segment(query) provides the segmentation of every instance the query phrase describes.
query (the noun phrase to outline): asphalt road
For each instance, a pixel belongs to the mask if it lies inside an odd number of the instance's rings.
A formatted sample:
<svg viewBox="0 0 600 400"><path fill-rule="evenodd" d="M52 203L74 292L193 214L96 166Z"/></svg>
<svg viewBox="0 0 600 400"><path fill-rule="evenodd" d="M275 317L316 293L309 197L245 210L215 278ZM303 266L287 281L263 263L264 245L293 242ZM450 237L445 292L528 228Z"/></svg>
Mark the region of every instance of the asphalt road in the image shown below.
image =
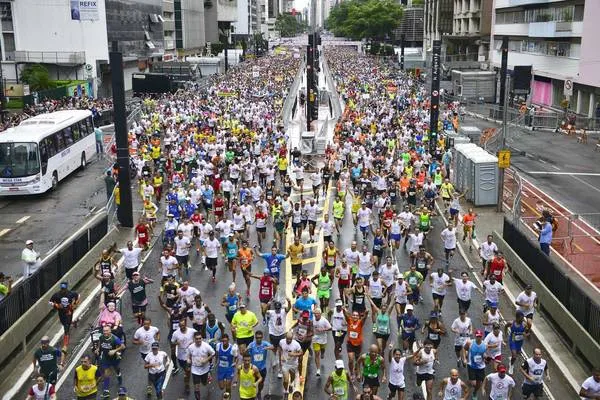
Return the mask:
<svg viewBox="0 0 600 400"><path fill-rule="evenodd" d="M511 132L507 144L512 151L511 158L511 165L526 176L529 181L574 213L597 213L600 200L600 153L594 150L596 141L590 138L589 145L578 143L575 138L552 132L523 130L519 129L509 128ZM462 126L475 126L483 130L489 127L500 127L497 124L465 115ZM588 216L588 222L600 230L600 216ZM577 192L577 196L572 195Z"/></svg>
<svg viewBox="0 0 600 400"><path fill-rule="evenodd" d="M21 252L25 246L25 241L30 239L35 242L34 249L40 253L43 258L52 249L61 243L65 239L90 216L92 211L106 205L106 193L102 174L107 165L105 160L95 160L87 165L85 170L79 169L60 182L56 191L50 191L44 194L32 196L20 196L0 198L0 260L2 264L1 271L10 276L17 278L23 274L23 268L20 260Z"/></svg>
<svg viewBox="0 0 600 400"><path fill-rule="evenodd" d="M208 273L198 268L199 261L195 254L191 258L193 267L191 273L191 285L200 290L204 300L216 313L218 320L225 321L223 307L217 304L231 281L230 275L220 264L215 285L210 282ZM146 373L135 346L131 346L126 352L121 365L124 376L124 385L128 387L130 396L137 399L145 397L146 383ZM306 385L306 398L325 398L323 387L328 375L333 369L334 358L332 346L328 346L322 368L322 374L320 378L315 377L314 359L309 358ZM153 325L161 329L161 347L168 350L167 339L167 320L165 312L160 309L156 298L159 288L157 283L148 287L150 303L147 315L153 319ZM436 366L436 388L441 379L447 376L450 369L457 365L453 347L453 334L443 338L440 348L440 364ZM442 243L439 234L444 225L442 219L437 216L433 230L426 241L426 246L436 260L434 268L440 265L443 254ZM449 327L458 314L454 289L450 288L443 310L443 322ZM337 239L337 247L341 250L348 248L355 235L350 216L347 214L342 232ZM263 394L271 394L270 399L282 399L282 382L269 372ZM180 374L169 380L166 390L166 399L174 399L183 397L183 378ZM135 323L131 315L129 295L125 294L122 311L127 335L130 341L136 327ZM155 279L159 278L157 246L151 253L143 268L143 273ZM416 307L416 314L423 323L433 306L429 287L425 284L423 304ZM551 391L563 395L553 397L569 399L566 381L561 380L558 370L554 369ZM484 301L479 293L475 293L470 314L475 327L481 327L481 305ZM423 389L415 387L414 366L408 366L405 371L408 396ZM452 260L451 267L457 273L464 270L471 271L463 258L457 253ZM69 376L59 391L59 399L72 399L72 380ZM215 382L202 390L202 398L219 399L220 393ZM365 337L364 349L375 340L371 333L370 318L364 329ZM501 310L507 315L515 311L505 296L501 303ZM408 265L407 252L399 251L399 264L402 270L406 270ZM260 274L264 266L262 260L254 261L252 268L255 274ZM253 297L249 303L249 309L259 315L259 302ZM85 329L78 328L75 342L88 338ZM241 293L245 288L239 273L237 283ZM308 257L316 255L316 246L312 246ZM460 369L462 379L466 379L466 369ZM111 386L113 397L116 392L116 381ZM382 386L380 394L387 395L387 387ZM81 321L79 327L86 327L90 321ZM516 378L519 388L522 378L517 372ZM534 344L527 343L526 349L531 355L531 348ZM389 342L397 342L394 333ZM97 314L88 312L90 320ZM316 264L311 264L304 267L314 268ZM396 325L393 321L391 327L395 330ZM331 301L338 296L335 292ZM256 239L252 234L251 243ZM268 247L263 244L263 252ZM259 329L267 329L259 324ZM504 357L509 354L504 350ZM550 363L551 370L554 364Z"/></svg>

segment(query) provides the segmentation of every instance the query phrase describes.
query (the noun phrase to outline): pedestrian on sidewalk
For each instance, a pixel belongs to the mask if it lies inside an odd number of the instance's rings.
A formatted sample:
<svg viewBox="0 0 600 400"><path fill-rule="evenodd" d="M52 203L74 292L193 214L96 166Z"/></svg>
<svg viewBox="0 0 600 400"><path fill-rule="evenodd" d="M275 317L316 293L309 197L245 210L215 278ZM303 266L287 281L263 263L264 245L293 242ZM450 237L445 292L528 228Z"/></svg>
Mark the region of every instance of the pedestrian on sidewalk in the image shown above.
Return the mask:
<svg viewBox="0 0 600 400"><path fill-rule="evenodd" d="M23 274L24 278L28 277L38 270L41 265L41 259L39 253L33 249L34 242L31 240L26 240L26 246L22 252L21 259L23 262L24 271Z"/></svg>
<svg viewBox="0 0 600 400"><path fill-rule="evenodd" d="M550 246L552 242L553 231L551 221L551 216L543 220L539 225L537 224L533 225L539 234L539 238L540 248L545 255L550 256Z"/></svg>

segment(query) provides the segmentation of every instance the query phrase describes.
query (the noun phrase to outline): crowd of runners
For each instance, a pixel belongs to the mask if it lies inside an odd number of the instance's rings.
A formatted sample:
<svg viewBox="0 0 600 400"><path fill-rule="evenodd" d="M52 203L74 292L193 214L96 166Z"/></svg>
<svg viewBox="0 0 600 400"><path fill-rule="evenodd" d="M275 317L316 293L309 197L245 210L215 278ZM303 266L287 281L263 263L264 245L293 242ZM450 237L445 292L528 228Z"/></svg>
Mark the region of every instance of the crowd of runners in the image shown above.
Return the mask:
<svg viewBox="0 0 600 400"><path fill-rule="evenodd" d="M118 380L120 398L126 398L127 374L120 369L121 357L141 356L140 367L148 371L147 397L164 398L163 386L170 363L173 379L183 379L185 394L200 399L203 386L212 385L219 398L261 399L267 379L278 382L276 394L301 399L303 394L295 391L307 380L318 387L317 398L348 399L399 399L424 393L427 399L508 399L521 390L524 398L540 397L549 374L541 349L535 349L531 358L521 359L521 349L530 334L538 299L530 286L519 295L509 322L499 317L506 264L490 236L481 248L483 288L478 287L454 260L457 241L471 239L477 217L471 210L460 210L460 198L449 178L452 155L441 136L432 153L427 138L429 101L423 85L414 77L348 49L328 48L323 52L345 106L322 165L314 168L291 143L280 119L282 106L300 63L290 52L246 62L211 83L206 93L186 92L157 100L132 131L130 145L137 153L136 166L145 215L135 227L135 240L120 250L137 328L132 338L125 338L122 324L130 324L130 310L117 310L116 265L110 252L102 254L94 270L103 287L101 322L93 349L75 370L74 389L78 399L110 398L111 374ZM70 317L80 298L65 285L53 299L67 333L63 350L68 353ZM153 236L162 249L159 278L154 283L147 269L138 271L142 251L150 248ZM55 382L63 353L49 347L43 342L38 363L49 382ZM457 367L440 371L440 343L453 342ZM159 305L168 315L169 327L155 326L146 313L149 304ZM228 291L198 290L200 280L227 280ZM148 297L146 285L160 285L159 299ZM439 235L444 249L431 249L432 235ZM478 291L485 300L484 309L472 304ZM441 120L453 121L453 112L443 109ZM334 356L333 369L326 370L325 355ZM302 359L307 353L312 374L307 375ZM407 374L414 374L416 386L407 387ZM515 388L515 374L522 375L523 387ZM456 300L457 309L445 304L446 296ZM254 313L248 305L259 302L261 311ZM254 65L260 70L260 78L253 76ZM450 221L444 228L440 213Z"/></svg>

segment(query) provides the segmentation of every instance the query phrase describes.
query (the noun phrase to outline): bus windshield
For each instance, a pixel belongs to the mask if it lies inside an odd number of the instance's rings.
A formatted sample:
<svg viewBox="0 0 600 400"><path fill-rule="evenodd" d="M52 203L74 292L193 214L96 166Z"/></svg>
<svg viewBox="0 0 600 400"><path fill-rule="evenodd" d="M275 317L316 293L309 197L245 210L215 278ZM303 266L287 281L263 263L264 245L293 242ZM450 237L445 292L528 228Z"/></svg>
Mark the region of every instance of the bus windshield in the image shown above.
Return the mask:
<svg viewBox="0 0 600 400"><path fill-rule="evenodd" d="M32 142L14 143L6 143L0 143L0 178L13 178L24 177L34 175L40 173L40 163L38 153L38 145Z"/></svg>

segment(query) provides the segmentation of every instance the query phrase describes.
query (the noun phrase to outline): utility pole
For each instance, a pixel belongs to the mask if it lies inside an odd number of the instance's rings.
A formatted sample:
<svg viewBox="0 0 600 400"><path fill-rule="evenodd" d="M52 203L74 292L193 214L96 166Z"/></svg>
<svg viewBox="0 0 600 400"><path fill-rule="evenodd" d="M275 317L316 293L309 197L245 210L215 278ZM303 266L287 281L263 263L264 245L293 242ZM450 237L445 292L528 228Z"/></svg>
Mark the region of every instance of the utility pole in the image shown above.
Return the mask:
<svg viewBox="0 0 600 400"><path fill-rule="evenodd" d="M435 153L437 146L437 137L439 113L439 103L440 95L439 97L440 83L440 74L441 40L433 40L432 57L431 88L430 122L429 129L429 150L432 155Z"/></svg>
<svg viewBox="0 0 600 400"><path fill-rule="evenodd" d="M508 58L508 36L504 36L502 43L501 75L500 101L502 105L503 116L502 117L502 127L500 143L500 150L504 150L506 146L508 107L508 91L506 90L510 88L509 82L510 83L507 72ZM502 212L503 210L504 171L504 168L499 168L499 172L498 176L499 182L498 189L497 212Z"/></svg>
<svg viewBox="0 0 600 400"><path fill-rule="evenodd" d="M113 97L115 140L117 149L117 160L119 167L118 181L120 197L120 204L117 211L118 220L123 227L134 227L132 203L132 197L130 175L130 162L125 102L123 63L122 53L118 51L118 41L112 41L112 50L109 54L111 73L111 78Z"/></svg>

